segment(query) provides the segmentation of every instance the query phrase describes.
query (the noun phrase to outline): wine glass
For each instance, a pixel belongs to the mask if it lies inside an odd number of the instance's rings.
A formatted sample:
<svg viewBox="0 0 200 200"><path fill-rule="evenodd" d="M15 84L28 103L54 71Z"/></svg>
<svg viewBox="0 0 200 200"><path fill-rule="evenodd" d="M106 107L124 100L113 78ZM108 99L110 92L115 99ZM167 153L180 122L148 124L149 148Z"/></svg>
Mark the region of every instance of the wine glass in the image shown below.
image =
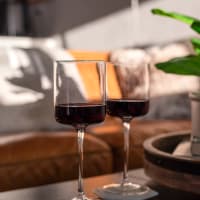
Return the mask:
<svg viewBox="0 0 200 200"><path fill-rule="evenodd" d="M90 200L86 196L84 192L83 183L83 145L84 133L87 126L93 124L99 123L104 121L106 113L106 94L105 90L106 68L104 61L86 60L57 60L54 65L54 103L55 117L56 121L62 124L71 125L76 129L78 137L78 143L79 163L78 170L79 174L78 179L78 192L77 196L72 199L74 200Z"/></svg>
<svg viewBox="0 0 200 200"><path fill-rule="evenodd" d="M145 115L149 109L149 64L145 62L139 65L134 64L130 64L112 63L109 67L114 69L116 75L116 79L121 92L116 95L116 93L113 93L113 89L116 88L116 82L114 83L110 73L107 73L107 113L111 116L117 117L121 119L123 124L124 132L124 158L123 175L121 183L117 184L112 184L104 186L104 190L109 193L126 196L136 195L139 194L143 194L149 190L149 188L134 181L132 182L128 176L129 147L130 129L130 123L133 118Z"/></svg>

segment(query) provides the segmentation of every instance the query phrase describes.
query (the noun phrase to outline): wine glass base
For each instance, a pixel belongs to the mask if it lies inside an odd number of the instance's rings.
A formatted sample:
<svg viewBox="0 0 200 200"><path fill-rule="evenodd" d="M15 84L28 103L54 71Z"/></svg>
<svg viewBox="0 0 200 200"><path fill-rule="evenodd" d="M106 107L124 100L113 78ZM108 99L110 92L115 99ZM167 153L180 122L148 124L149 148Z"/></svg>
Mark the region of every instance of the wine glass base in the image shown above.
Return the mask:
<svg viewBox="0 0 200 200"><path fill-rule="evenodd" d="M75 197L71 200L92 200L84 195L82 195L80 196Z"/></svg>
<svg viewBox="0 0 200 200"><path fill-rule="evenodd" d="M130 200L134 199L141 200L145 199L150 198L157 195L157 192L156 192L152 190L148 187L144 185L142 185L135 183L127 182L123 184L110 184L102 187L95 190L95 194L103 199L114 200L119 200L123 199Z"/></svg>
<svg viewBox="0 0 200 200"><path fill-rule="evenodd" d="M111 193L125 196L129 196L136 195L136 194L141 195L148 192L149 191L149 187L148 187L144 185L136 184L137 183L126 182L128 183L120 184L110 184L103 187L103 190L108 193Z"/></svg>

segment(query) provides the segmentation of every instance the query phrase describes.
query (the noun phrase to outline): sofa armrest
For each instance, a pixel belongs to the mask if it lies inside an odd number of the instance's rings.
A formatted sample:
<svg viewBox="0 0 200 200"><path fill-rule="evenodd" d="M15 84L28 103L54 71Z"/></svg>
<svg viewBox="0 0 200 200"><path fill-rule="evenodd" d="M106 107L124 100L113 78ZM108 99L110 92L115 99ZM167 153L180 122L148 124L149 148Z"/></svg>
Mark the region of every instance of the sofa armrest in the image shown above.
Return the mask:
<svg viewBox="0 0 200 200"><path fill-rule="evenodd" d="M78 175L77 139L77 134L74 132L36 132L34 133L26 133L1 137L0 144L0 178L1 182L0 187L0 191L10 190L12 189L28 187L39 185L52 183L65 180L76 179ZM103 141L86 133L84 141L84 177L93 176L112 172L112 153L110 147Z"/></svg>

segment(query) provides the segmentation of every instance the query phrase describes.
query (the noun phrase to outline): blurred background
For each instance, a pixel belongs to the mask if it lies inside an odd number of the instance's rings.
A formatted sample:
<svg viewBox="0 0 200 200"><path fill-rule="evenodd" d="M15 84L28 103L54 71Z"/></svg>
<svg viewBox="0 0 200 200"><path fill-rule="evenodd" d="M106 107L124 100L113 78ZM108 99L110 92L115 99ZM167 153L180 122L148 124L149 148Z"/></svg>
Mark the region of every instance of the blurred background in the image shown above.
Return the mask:
<svg viewBox="0 0 200 200"><path fill-rule="evenodd" d="M190 44L188 45L189 38L195 35L185 24L173 20L158 16L154 16L151 12L151 8L162 8L168 10L184 13L195 17L200 18L200 14L199 10L200 4L200 0L89 0L0 0L0 82L1 86L0 97L0 116L3 116L0 122L0 133L40 130L55 130L65 128L56 123L54 119L53 108L53 96L52 92L53 78L53 62L55 59L94 58L104 59L111 61L123 59L126 62L138 62L134 52L136 48L139 48L143 55L150 56L152 63L165 61L173 57L187 55L192 53ZM190 90L198 88L198 81L192 77L178 77L174 75L166 75L152 67L151 80L151 86L152 102L147 119L175 119L179 118L190 119L190 108L189 101L187 97ZM83 54L78 54L70 51L82 51ZM91 52L100 52L100 55L92 54ZM166 110L167 105L170 109ZM74 77L75 82L78 79ZM103 58L101 54L103 51Z"/></svg>
<svg viewBox="0 0 200 200"><path fill-rule="evenodd" d="M183 24L159 17L153 16L150 11L153 8L157 7L192 15L200 18L199 7L200 2L197 0L113 0L29 0L0 0L0 35L25 36L38 37L57 37L61 39L62 45L68 48L73 49L109 50L122 47L128 47L136 45L148 45L167 42L185 38L193 34L191 30L186 28Z"/></svg>

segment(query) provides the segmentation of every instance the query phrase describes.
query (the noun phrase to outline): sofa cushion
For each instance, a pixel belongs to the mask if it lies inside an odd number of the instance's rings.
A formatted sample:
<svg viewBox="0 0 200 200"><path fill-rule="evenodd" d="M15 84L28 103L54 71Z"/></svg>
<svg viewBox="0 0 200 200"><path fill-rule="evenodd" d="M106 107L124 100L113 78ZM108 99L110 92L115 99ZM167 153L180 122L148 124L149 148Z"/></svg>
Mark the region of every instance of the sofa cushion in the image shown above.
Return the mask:
<svg viewBox="0 0 200 200"><path fill-rule="evenodd" d="M190 104L189 99L187 94L192 91L199 89L199 81L197 77L191 76L182 76L173 74L169 74L157 69L154 65L159 62L164 62L175 57L179 57L188 55L193 53L191 46L187 41L181 41L179 42L173 43L160 46L152 46L148 48L143 48L121 49L115 50L110 53L110 60L114 63L121 63L122 67L121 70L117 70L117 76L124 80L130 80L132 84L128 89L130 94L137 92L137 94L140 94L141 89L137 87L138 76L135 76L134 69L141 66L149 60L150 66L150 94L151 98L150 109L148 115L144 118L149 119L190 119ZM126 84L122 85L121 83L121 88L123 92L127 88ZM126 65L128 68L124 69L122 68Z"/></svg>
<svg viewBox="0 0 200 200"><path fill-rule="evenodd" d="M0 140L0 150L1 154L0 165L0 179L2 184L0 184L0 191L3 191L18 188L50 183L78 178L78 167L77 144L77 134L74 132L51 132L47 133L43 132L35 132L33 133L29 133L14 135L2 136ZM103 141L86 133L84 141L84 177L93 176L112 172L112 153L109 146Z"/></svg>
<svg viewBox="0 0 200 200"><path fill-rule="evenodd" d="M136 79L134 69L138 68L146 63L150 63L150 91L151 97L165 96L168 95L184 93L194 90L198 89L199 85L198 78L193 76L185 76L181 75L169 74L157 69L155 66L156 63L163 62L173 58L178 57L186 56L193 53L193 51L187 42L179 42L160 46L154 46L144 49L139 48L125 49L121 49L115 50L110 53L110 58L111 62L116 63L121 63L122 68L117 71L117 74L121 79L132 80L132 86L129 90L134 92L135 89L134 84L138 82L133 80ZM126 89L126 85L121 85L122 91ZM124 71L123 66L128 66Z"/></svg>
<svg viewBox="0 0 200 200"><path fill-rule="evenodd" d="M1 85L3 85L0 95L0 115L4 116L0 123L1 130L0 128L0 133L11 132L27 131L46 130L51 130L56 127L57 129L59 126L55 121L53 115L52 83L53 71L53 59L47 54L39 49L33 48L26 48L8 47L6 48L0 47L1 60L0 61L1 65L0 74ZM12 126L9 125L12 121Z"/></svg>

